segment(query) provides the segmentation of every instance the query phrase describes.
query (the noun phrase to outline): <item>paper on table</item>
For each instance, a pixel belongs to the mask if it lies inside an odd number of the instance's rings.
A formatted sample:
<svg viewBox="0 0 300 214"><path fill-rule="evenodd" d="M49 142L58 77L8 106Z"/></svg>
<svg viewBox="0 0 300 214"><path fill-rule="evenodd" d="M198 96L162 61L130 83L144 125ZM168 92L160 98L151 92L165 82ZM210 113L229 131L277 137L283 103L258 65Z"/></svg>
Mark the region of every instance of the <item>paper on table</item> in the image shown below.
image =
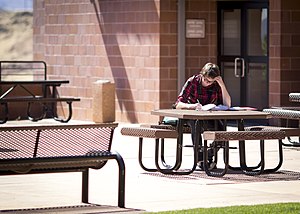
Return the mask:
<svg viewBox="0 0 300 214"><path fill-rule="evenodd" d="M249 111L258 110L256 108L250 107L242 107L237 106L229 108L229 110L242 111Z"/></svg>
<svg viewBox="0 0 300 214"><path fill-rule="evenodd" d="M216 107L216 105L214 104L206 104L208 105L203 105L201 110L208 111L206 110L210 110Z"/></svg>

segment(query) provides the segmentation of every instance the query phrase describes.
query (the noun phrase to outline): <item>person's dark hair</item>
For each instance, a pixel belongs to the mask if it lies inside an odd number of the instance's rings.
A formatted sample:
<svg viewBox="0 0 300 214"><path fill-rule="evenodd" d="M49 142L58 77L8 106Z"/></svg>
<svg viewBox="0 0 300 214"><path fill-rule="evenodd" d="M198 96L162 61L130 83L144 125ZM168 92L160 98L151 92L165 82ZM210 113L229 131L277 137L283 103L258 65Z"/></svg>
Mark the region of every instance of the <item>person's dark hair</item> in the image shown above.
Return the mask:
<svg viewBox="0 0 300 214"><path fill-rule="evenodd" d="M200 73L201 74L205 77L209 77L213 79L217 77L218 76L220 76L220 72L219 68L216 64L210 63L206 63L201 70Z"/></svg>

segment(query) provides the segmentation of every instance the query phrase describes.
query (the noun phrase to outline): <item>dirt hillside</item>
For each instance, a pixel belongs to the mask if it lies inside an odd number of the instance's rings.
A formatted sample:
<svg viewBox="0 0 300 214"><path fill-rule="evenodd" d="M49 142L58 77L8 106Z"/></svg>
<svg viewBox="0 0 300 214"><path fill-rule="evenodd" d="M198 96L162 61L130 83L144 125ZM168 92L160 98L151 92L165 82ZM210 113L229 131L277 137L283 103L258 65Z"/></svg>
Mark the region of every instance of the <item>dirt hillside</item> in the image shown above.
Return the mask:
<svg viewBox="0 0 300 214"><path fill-rule="evenodd" d="M33 60L33 32L32 28L33 16L32 12L15 12L1 11L0 9L0 60Z"/></svg>

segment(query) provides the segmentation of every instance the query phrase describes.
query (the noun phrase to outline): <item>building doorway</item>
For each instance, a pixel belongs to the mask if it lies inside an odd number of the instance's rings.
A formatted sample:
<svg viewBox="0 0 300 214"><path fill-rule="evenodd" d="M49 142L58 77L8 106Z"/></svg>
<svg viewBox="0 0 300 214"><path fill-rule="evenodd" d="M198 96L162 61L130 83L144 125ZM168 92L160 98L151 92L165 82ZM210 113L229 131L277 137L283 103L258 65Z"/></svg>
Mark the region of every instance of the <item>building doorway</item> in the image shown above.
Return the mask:
<svg viewBox="0 0 300 214"><path fill-rule="evenodd" d="M223 1L218 3L218 63L222 70L222 74L232 99L232 106L249 106L261 109L268 107L268 41L268 2L261 2L255 3L253 2Z"/></svg>

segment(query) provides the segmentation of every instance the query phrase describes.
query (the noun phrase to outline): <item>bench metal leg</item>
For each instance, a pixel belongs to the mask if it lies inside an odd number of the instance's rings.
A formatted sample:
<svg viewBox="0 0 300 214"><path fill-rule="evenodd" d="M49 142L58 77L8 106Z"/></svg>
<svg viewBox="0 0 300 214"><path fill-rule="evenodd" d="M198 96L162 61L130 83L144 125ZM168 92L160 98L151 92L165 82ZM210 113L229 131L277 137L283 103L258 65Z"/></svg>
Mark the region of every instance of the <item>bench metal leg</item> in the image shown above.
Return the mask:
<svg viewBox="0 0 300 214"><path fill-rule="evenodd" d="M82 172L82 202L84 203L88 203L88 199L89 185L89 170L88 168L86 169Z"/></svg>
<svg viewBox="0 0 300 214"><path fill-rule="evenodd" d="M122 208L126 207L125 206L125 165L124 161L122 157L119 153L116 153L116 158L115 160L117 161L119 169L119 173L118 190L118 206Z"/></svg>
<svg viewBox="0 0 300 214"><path fill-rule="evenodd" d="M125 206L125 164L123 159L120 154L116 152L115 154L114 152L114 157L110 159L115 159L117 162L119 170L118 175L118 206L122 208L126 207ZM85 203L89 203L89 196L88 198L89 192L89 170L88 168L83 171L82 172L82 202Z"/></svg>

